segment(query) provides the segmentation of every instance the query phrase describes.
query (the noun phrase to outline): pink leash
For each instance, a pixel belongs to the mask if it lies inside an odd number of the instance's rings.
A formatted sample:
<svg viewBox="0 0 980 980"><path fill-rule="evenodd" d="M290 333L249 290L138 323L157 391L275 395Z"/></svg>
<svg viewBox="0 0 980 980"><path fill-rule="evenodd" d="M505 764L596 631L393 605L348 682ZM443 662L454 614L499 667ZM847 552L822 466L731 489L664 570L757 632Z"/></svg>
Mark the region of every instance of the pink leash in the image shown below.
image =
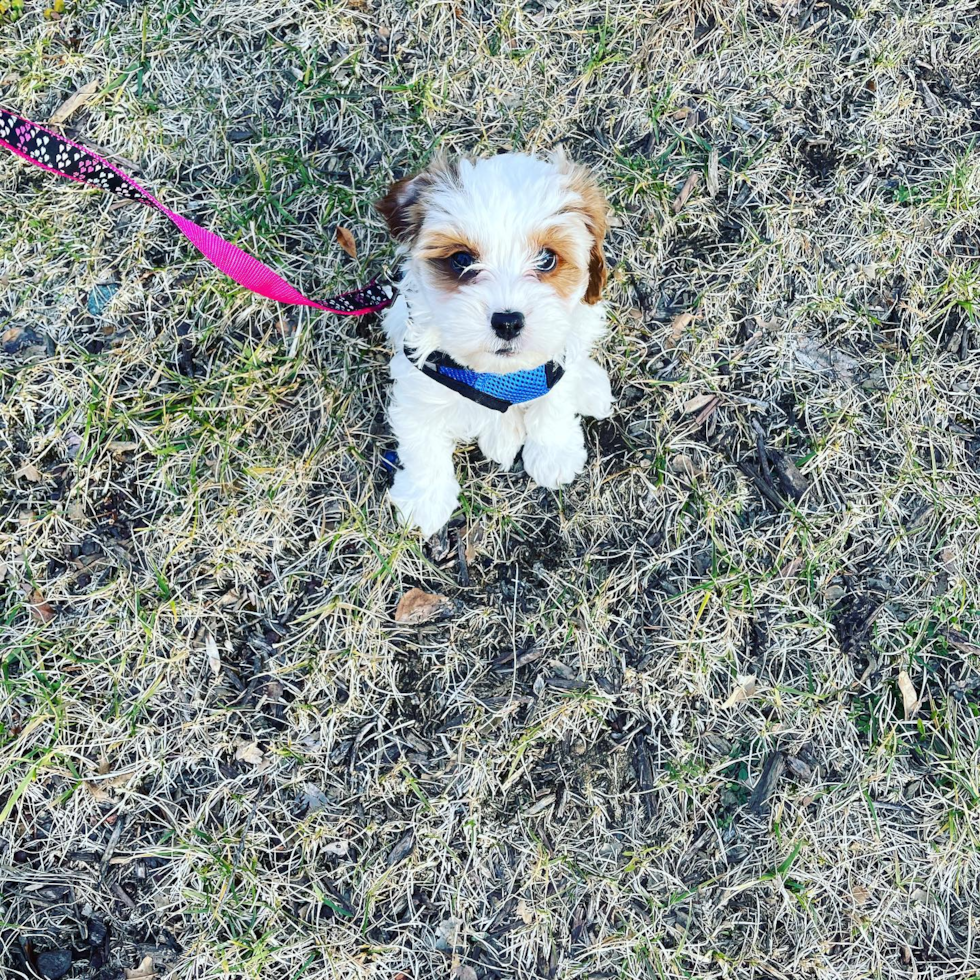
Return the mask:
<svg viewBox="0 0 980 980"><path fill-rule="evenodd" d="M87 148L0 107L0 144L22 158L48 171L102 190L107 190L123 198L140 201L166 215L207 260L241 286L257 294L283 303L307 306L342 315L362 315L383 309L392 303L391 292L373 281L365 287L327 298L323 303L308 299L267 266L223 238L170 210L125 173Z"/></svg>

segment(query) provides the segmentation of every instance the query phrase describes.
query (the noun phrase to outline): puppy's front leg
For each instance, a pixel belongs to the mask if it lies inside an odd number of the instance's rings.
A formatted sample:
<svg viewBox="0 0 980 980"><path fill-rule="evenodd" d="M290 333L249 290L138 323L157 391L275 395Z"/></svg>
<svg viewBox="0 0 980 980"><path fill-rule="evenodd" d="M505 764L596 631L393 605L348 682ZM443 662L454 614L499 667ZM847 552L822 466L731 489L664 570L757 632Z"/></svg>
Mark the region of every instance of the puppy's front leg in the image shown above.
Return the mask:
<svg viewBox="0 0 980 980"><path fill-rule="evenodd" d="M436 426L423 426L411 423L400 425L392 418L393 427L399 442L398 451L401 469L396 472L390 494L404 524L419 527L426 537L433 535L447 523L456 508L460 488L456 479L453 461L454 441Z"/></svg>
<svg viewBox="0 0 980 980"><path fill-rule="evenodd" d="M574 384L561 388L569 378L565 378L547 395L528 405L525 414L527 437L523 450L524 469L541 486L554 489L573 480L583 470L587 457L583 433L576 411Z"/></svg>

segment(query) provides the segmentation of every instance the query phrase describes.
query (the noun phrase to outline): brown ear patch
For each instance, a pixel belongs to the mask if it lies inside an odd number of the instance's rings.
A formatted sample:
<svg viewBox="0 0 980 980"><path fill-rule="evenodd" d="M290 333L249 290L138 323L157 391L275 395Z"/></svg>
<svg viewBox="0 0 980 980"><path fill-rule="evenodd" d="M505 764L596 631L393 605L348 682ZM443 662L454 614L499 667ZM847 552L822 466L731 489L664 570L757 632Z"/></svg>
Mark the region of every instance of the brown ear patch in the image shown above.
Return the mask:
<svg viewBox="0 0 980 980"><path fill-rule="evenodd" d="M608 205L604 196L588 172L583 168L567 162L563 167L569 178L569 189L578 195L581 203L570 206L566 210L582 214L593 240L590 252L588 271L588 283L583 302L592 305L599 301L607 279L607 269L603 251L603 243L608 227Z"/></svg>
<svg viewBox="0 0 980 980"><path fill-rule="evenodd" d="M376 202L376 207L385 219L393 237L404 244L412 243L420 230L425 216L426 194L439 183L458 181L457 163L437 154L425 171L413 177L406 177L394 182L384 197Z"/></svg>
<svg viewBox="0 0 980 980"><path fill-rule="evenodd" d="M393 238L401 242L410 242L418 232L422 218L422 210L419 203L420 189L419 182L423 180L422 174L418 176L401 178L392 184L383 198L376 202L376 207L385 219Z"/></svg>

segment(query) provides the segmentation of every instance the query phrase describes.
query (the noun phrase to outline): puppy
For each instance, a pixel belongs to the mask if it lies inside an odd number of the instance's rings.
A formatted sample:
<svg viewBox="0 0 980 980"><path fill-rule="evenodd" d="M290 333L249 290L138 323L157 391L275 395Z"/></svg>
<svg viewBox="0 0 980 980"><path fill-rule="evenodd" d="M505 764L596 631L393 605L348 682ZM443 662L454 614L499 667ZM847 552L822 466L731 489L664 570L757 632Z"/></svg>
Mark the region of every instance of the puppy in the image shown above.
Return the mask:
<svg viewBox="0 0 980 980"><path fill-rule="evenodd" d="M558 155L546 160L519 154L501 154L488 159L439 161L422 174L397 181L377 205L400 247L404 259L398 297L385 316L384 329L395 350L389 369L394 383L389 410L400 462L390 494L404 523L431 535L444 526L456 508L459 490L453 463L454 445L475 439L484 455L509 469L522 446L525 471L542 487L556 488L571 481L584 467L587 455L579 416L607 417L613 404L608 376L589 355L605 330L605 313L600 298L607 277L602 245L607 225L606 200L585 170Z"/></svg>

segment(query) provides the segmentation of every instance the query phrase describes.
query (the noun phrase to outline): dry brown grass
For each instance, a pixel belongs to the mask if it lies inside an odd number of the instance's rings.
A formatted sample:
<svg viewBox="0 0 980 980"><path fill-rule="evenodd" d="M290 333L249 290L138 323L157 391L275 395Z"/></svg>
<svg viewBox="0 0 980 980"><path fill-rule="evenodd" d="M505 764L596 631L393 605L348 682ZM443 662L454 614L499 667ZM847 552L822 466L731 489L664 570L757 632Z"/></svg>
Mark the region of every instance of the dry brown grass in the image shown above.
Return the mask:
<svg viewBox="0 0 980 980"><path fill-rule="evenodd" d="M596 171L612 203L609 365L620 405L611 423L591 424L589 472L557 497L464 451L465 517L440 541L424 544L396 528L383 486L385 352L378 327L274 307L209 271L163 219L0 159L0 500L0 950L12 978L43 950L76 948L73 977L115 977L149 955L162 977L196 978L665 977L964 978L979 973L980 627L980 159L980 26L974 2L441 2L72 3L57 22L32 3L0 35L0 101L39 120L92 79L101 91L68 122L78 137L130 160L170 206L233 237L316 296L362 281L393 256L371 201L434 151L563 145ZM414 584L451 596L453 621L402 629L391 620L398 597ZM100 316L85 310L91 289L109 281L121 287ZM906 719L897 679L904 670L922 701ZM801 469L807 492L795 501L776 473ZM110 927L106 945L87 960L91 919ZM338 224L354 231L357 261L334 242Z"/></svg>

